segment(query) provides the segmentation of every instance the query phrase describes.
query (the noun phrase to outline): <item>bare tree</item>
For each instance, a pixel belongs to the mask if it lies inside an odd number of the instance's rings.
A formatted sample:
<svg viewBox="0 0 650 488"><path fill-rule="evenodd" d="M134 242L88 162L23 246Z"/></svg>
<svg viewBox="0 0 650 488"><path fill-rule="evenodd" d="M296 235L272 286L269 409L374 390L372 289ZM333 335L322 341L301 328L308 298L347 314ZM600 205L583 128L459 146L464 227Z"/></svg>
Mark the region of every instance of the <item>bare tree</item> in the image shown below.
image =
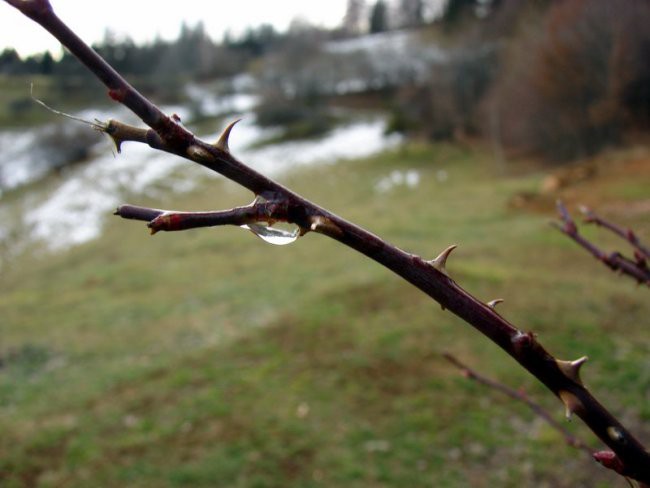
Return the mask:
<svg viewBox="0 0 650 488"><path fill-rule="evenodd" d="M343 21L343 27L346 32L356 35L365 31L366 19L366 4L365 0L348 0L346 12Z"/></svg>
<svg viewBox="0 0 650 488"><path fill-rule="evenodd" d="M584 387L579 374L585 359L566 361L557 359L543 348L533 333L521 329L510 323L495 310L496 300L485 303L470 294L451 278L446 265L449 257L456 246L450 246L431 261L403 251L365 230L313 203L245 165L232 155L228 146L228 139L234 123L228 126L216 143L202 141L177 122L174 117L169 117L134 88L58 18L48 0L4 0L46 29L76 56L108 89L109 96L134 112L150 128L137 128L113 120L96 124L96 128L112 136L118 148L123 141L133 141L147 144L154 149L168 152L190 160L221 174L251 191L257 198L249 205L217 212L185 213L128 206L119 207L117 214L127 218L147 221L153 231L174 231L197 227L224 225L248 225L254 232L267 233L266 237L289 238L281 231L275 230L273 225L278 222L293 223L299 230L291 239L309 232L325 235L363 254L392 271L431 297L446 309L463 319L500 347L548 388L564 405L568 416L577 415L610 450L593 453L595 459L621 475L645 483L650 483L650 455L643 445Z"/></svg>

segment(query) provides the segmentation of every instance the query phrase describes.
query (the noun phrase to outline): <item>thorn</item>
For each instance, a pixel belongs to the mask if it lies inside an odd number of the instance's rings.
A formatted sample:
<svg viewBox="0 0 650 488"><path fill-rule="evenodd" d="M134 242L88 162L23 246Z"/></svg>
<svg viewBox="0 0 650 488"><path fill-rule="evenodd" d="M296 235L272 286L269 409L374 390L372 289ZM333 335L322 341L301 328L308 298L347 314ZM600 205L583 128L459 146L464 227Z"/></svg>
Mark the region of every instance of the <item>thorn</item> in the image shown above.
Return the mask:
<svg viewBox="0 0 650 488"><path fill-rule="evenodd" d="M588 356L584 356L576 360L570 361L556 360L556 364L565 376L573 381L578 384L583 385L582 381L580 377L580 370L584 363L588 360Z"/></svg>
<svg viewBox="0 0 650 488"><path fill-rule="evenodd" d="M450 276L447 272L446 267L447 260L449 256L457 247L457 245L452 245L447 248L437 257L434 260L428 261L430 265L443 274L448 277Z"/></svg>
<svg viewBox="0 0 650 488"><path fill-rule="evenodd" d="M215 145L218 148L225 152L229 153L230 151L228 142L229 140L230 134L233 128L236 124L243 119L237 119L230 123L224 130Z"/></svg>
<svg viewBox="0 0 650 488"><path fill-rule="evenodd" d="M570 392L565 390L561 390L558 395L564 404L565 406L565 414L567 421L571 421L572 415L582 408L582 404L578 398L574 394Z"/></svg>
<svg viewBox="0 0 650 488"><path fill-rule="evenodd" d="M486 304L487 306L493 310L495 310L497 305L504 302L504 300L502 299L494 299Z"/></svg>
<svg viewBox="0 0 650 488"><path fill-rule="evenodd" d="M121 152L122 140L117 138L111 134L109 134L107 133L110 138L114 144L116 151L119 155Z"/></svg>

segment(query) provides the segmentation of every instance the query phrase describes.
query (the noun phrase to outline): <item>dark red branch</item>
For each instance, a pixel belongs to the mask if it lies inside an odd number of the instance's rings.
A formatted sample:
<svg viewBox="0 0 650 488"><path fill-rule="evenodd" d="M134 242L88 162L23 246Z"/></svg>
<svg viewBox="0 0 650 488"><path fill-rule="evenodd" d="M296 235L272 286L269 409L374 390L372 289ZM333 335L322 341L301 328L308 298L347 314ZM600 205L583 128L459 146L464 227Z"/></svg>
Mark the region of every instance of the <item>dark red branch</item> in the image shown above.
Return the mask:
<svg viewBox="0 0 650 488"><path fill-rule="evenodd" d="M304 230L310 230L328 236L365 255L389 269L430 296L442 306L463 319L498 345L563 401L567 408L581 418L589 427L615 454L620 463L620 473L635 479L650 482L650 456L641 443L610 413L593 396L563 362L558 361L542 347L533 334L521 331L502 317L493 309L468 293L449 277L444 267L448 252L431 262L398 249L371 233L323 209L238 161L229 151L227 141L228 129L216 145L198 140L194 135L165 115L154 105L139 93L56 17L45 0L5 0L31 17L49 31L90 69L108 88L112 98L119 100L143 120L151 128L136 131L134 138L155 148L179 155L215 171L279 206L274 212L283 212L287 222L295 223ZM36 10L35 5L48 7Z"/></svg>
<svg viewBox="0 0 650 488"><path fill-rule="evenodd" d="M620 272L634 279L639 283L650 286L650 268L648 268L646 260L643 256L637 255L635 260L629 259L618 252L606 253L579 233L577 226L570 214L562 202L558 201L557 208L559 214L562 220L562 224L553 222L553 225L561 232L565 234L612 270ZM597 225L602 225L622 236L631 243L632 241L628 234L620 228L612 225L608 223L607 225L601 223ZM636 236L631 234L637 243ZM596 219L592 222L596 223Z"/></svg>
<svg viewBox="0 0 650 488"><path fill-rule="evenodd" d="M279 202L258 199L250 205L222 211L190 212L183 212L155 209L130 205L123 205L117 208L114 214L126 219L146 221L153 234L159 231L179 231L197 228L230 225L242 226L246 224L266 222L270 226L279 221L286 222L288 218L286 207Z"/></svg>
<svg viewBox="0 0 650 488"><path fill-rule="evenodd" d="M536 415L543 419L563 436L564 440L568 445L585 451L591 456L593 454L591 449L581 440L574 436L545 409L537 403L531 400L525 392L511 388L506 385L486 377L480 374L463 363L450 353L444 353L443 357L460 370L465 377L500 392L513 399L523 403L529 407Z"/></svg>
<svg viewBox="0 0 650 488"><path fill-rule="evenodd" d="M579 208L585 217L585 222L594 224L607 229L619 236L627 242L646 258L650 258L650 248L644 245L638 238L635 232L631 229L623 228L612 222L599 216L588 207L583 206Z"/></svg>
<svg viewBox="0 0 650 488"><path fill-rule="evenodd" d="M118 207L114 213L116 215L126 219L150 222L167 211L163 210L130 205L123 205Z"/></svg>

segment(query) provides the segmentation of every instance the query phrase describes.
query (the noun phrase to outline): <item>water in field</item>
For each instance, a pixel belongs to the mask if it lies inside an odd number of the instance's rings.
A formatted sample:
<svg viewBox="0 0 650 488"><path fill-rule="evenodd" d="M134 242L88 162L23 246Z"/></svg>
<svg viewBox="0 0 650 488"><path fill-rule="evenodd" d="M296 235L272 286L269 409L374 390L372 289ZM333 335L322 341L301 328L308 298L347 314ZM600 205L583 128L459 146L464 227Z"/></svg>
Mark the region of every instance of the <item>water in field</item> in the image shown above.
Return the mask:
<svg viewBox="0 0 650 488"><path fill-rule="evenodd" d="M139 194L155 199L169 192L178 193L192 191L200 181L216 174L178 157L155 151L142 144L124 143L121 154L117 154L110 140L85 125L64 119L58 119L50 126L13 132L0 132L0 249L5 260L31 243L42 244L44 248L54 251L83 243L100 236L105 222L115 208L126 201L136 201ZM244 118L234 129L230 139L230 149L237 158L261 172L273 176L302 165L330 163L340 159L366 156L399 144L399 138L385 136L385 121L379 116L352 121L331 131L322 138L296 141L256 147L254 143L274 135L273 131L258 127L250 110L256 104L254 95L239 94L217 98L194 86L188 92L202 104L203 115L235 114ZM256 227L249 229L263 239L274 244L285 244L297 239L297 234L274 228ZM114 111L88 109L77 115L89 120L114 118L137 123L129 113L119 107ZM56 163L77 155L62 154L67 148L69 140L78 141L83 138L79 156L80 164L65 165ZM182 107L164 107L167 113L177 113L184 121L191 115ZM48 137L56 139L55 149L46 152L40 142ZM221 128L216 128L211 134L198 134L206 140L215 140Z"/></svg>

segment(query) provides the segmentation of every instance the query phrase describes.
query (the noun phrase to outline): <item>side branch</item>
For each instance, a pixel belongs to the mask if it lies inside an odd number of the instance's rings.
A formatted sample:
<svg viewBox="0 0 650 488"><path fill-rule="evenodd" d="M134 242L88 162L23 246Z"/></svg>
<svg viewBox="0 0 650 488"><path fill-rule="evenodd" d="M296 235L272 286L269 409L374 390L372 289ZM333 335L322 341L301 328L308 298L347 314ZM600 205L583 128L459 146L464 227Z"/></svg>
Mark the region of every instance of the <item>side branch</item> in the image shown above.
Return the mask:
<svg viewBox="0 0 650 488"><path fill-rule="evenodd" d="M179 231L197 228L230 225L241 226L265 222L270 226L279 221L286 222L288 217L287 208L278 202L264 200L259 198L249 205L221 211L191 212L182 212L165 210L129 205L123 205L117 208L114 214L125 219L145 221L153 234L159 231Z"/></svg>
<svg viewBox="0 0 650 488"><path fill-rule="evenodd" d="M165 115L151 102L139 93L52 13L48 0L5 0L32 18L50 32L94 73L109 89L109 95L129 108L151 129L138 129L128 137L116 138L117 141L130 140L145 142L154 148L176 154L217 172L248 189L274 207L267 209L271 220L280 215L283 221L295 224L304 232L310 230L327 236L361 253L390 270L427 294L442 306L461 318L499 346L541 382L563 402L568 410L581 418L589 427L612 451L612 464L621 475L650 483L650 455L643 446L582 384L578 375L579 362L558 360L545 350L532 333L521 331L494 310L493 303L487 304L468 293L451 278L444 267L452 247L446 250L432 261L403 251L365 230L309 201L240 162L230 152L227 142L232 123L215 144L198 140L194 135ZM159 218L165 214L157 214L155 209L125 212L126 215ZM194 219L183 216L179 221L190 221Z"/></svg>
<svg viewBox="0 0 650 488"><path fill-rule="evenodd" d="M621 236L637 248L634 261L618 252L606 253L579 233L575 222L562 202L558 201L557 207L562 223L552 222L553 226L566 235L613 271L617 271L634 279L639 283L650 286L650 272L645 255L645 248L641 245L633 232L624 230L597 217L591 211L587 210L587 221L601 225Z"/></svg>
<svg viewBox="0 0 650 488"><path fill-rule="evenodd" d="M592 223L596 225L607 229L614 233L629 243L639 253L646 258L650 258L650 248L641 242L635 232L631 229L625 229L610 221L599 216L589 208L581 205L580 210L584 215L586 223Z"/></svg>
<svg viewBox="0 0 650 488"><path fill-rule="evenodd" d="M444 353L443 356L446 360L459 369L465 377L478 383L484 385L528 406L534 413L545 421L562 435L567 445L583 450L592 456L592 451L584 442L573 435L561 424L545 409L537 403L531 400L525 392L514 389L480 374L463 363L450 353Z"/></svg>

